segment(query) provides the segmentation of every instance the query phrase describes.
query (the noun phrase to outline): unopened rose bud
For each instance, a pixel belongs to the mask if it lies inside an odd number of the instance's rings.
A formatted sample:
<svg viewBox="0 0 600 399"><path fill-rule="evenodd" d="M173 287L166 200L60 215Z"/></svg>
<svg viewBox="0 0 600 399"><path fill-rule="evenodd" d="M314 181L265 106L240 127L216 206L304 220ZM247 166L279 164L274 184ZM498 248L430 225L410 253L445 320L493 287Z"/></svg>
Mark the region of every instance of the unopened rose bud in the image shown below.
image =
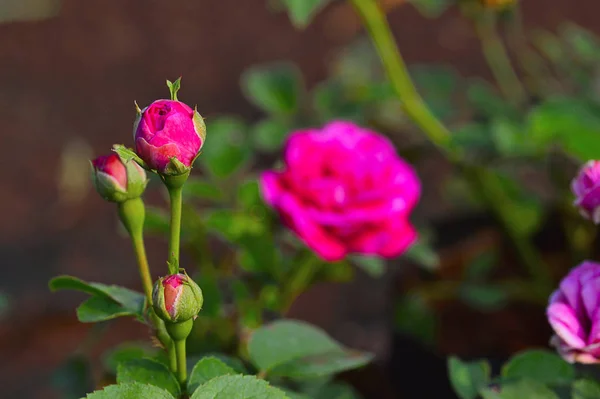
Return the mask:
<svg viewBox="0 0 600 399"><path fill-rule="evenodd" d="M600 161L596 160L592 160L585 164L581 169L578 175L572 180L572 190L576 197L574 204L579 208L580 212L585 218L593 220L594 223L600 224Z"/></svg>
<svg viewBox="0 0 600 399"><path fill-rule="evenodd" d="M134 138L136 151L140 158L152 169L163 175L181 175L189 171L194 160L199 153L205 139L206 131L204 121L198 112L181 102L173 100L157 100L140 112L134 124Z"/></svg>
<svg viewBox="0 0 600 399"><path fill-rule="evenodd" d="M91 163L91 173L93 184L100 195L106 200L120 203L132 199L140 197L143 193L147 184L147 179L145 171L139 165L133 161L123 162L117 154L111 154L106 156L101 156L95 159Z"/></svg>
<svg viewBox="0 0 600 399"><path fill-rule="evenodd" d="M156 314L168 323L180 323L196 318L202 307L203 303L203 296L200 288L188 275L179 273L171 275L161 278L155 283L153 293L153 304Z"/></svg>

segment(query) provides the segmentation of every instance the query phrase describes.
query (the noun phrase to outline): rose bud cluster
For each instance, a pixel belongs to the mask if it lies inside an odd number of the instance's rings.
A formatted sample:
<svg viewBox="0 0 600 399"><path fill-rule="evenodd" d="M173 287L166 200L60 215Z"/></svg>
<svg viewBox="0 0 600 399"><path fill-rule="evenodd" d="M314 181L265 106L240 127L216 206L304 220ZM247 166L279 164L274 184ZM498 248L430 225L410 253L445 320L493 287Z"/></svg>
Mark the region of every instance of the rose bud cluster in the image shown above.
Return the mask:
<svg viewBox="0 0 600 399"><path fill-rule="evenodd" d="M579 208L580 212L585 218L590 219L596 224L600 224L600 161L593 160L586 163L580 170L578 174L573 180L571 186L572 190L576 197L574 204Z"/></svg>
<svg viewBox="0 0 600 399"><path fill-rule="evenodd" d="M600 363L600 264L592 261L587 261L574 268L561 282L559 288L550 297L547 312L548 320L555 333L550 343L557 348L559 354L568 362L589 363Z"/></svg>
<svg viewBox="0 0 600 399"><path fill-rule="evenodd" d="M196 318L202 307L203 303L203 295L199 286L186 274L178 273L161 278L155 283L153 291L153 303L154 309L157 315L166 322L171 323L180 323Z"/></svg>
<svg viewBox="0 0 600 399"><path fill-rule="evenodd" d="M260 184L263 197L280 215L283 222L292 230L314 251L324 259L330 261L340 260L350 253L355 253L393 257L402 254L418 237L409 220L410 214L417 202L420 194L420 182L413 168L398 156L392 143L382 135L348 122L334 121L319 129L304 130L293 133L287 141L284 156L285 168L281 171L266 171L261 177Z"/></svg>
<svg viewBox="0 0 600 399"><path fill-rule="evenodd" d="M136 153L146 163L148 167L163 175L181 175L189 171L193 162L200 152L206 136L206 129L203 119L198 112L181 102L174 100L157 100L141 111L134 124L134 137Z"/></svg>
<svg viewBox="0 0 600 399"><path fill-rule="evenodd" d="M117 154L109 154L111 155L101 156L91 161L91 174L93 183L98 193L106 200L119 203L132 199L140 197L143 193L146 187L148 179L144 170L134 161L123 162Z"/></svg>

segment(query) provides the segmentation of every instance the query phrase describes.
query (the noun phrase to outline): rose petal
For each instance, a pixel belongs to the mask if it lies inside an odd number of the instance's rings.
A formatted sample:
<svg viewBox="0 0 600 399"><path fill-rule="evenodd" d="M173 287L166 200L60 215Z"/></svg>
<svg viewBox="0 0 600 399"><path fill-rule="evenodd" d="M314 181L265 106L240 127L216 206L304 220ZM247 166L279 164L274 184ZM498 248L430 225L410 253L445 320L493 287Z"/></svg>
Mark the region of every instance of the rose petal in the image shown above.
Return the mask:
<svg viewBox="0 0 600 399"><path fill-rule="evenodd" d="M178 158L180 153L178 147L174 143L163 145L160 148L148 143L144 138L138 138L136 141L136 152L151 168L163 172L172 157Z"/></svg>
<svg viewBox="0 0 600 399"><path fill-rule="evenodd" d="M285 193L279 198L278 207L283 214L283 220L292 230L296 232L302 241L324 259L328 261L336 261L342 259L346 255L347 251L343 243L339 241L307 216L303 206L297 200L293 195Z"/></svg>
<svg viewBox="0 0 600 399"><path fill-rule="evenodd" d="M571 348L580 349L586 346L587 342L587 333L583 328L574 311L568 304L560 302L554 302L549 305L547 311L548 320L557 335Z"/></svg>

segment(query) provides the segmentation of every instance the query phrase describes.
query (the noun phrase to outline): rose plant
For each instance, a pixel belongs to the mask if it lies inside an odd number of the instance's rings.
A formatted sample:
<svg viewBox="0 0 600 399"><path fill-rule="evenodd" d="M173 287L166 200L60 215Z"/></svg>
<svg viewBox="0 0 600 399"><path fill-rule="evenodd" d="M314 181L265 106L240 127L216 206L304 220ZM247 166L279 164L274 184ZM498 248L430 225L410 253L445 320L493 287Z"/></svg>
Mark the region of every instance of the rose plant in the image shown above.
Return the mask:
<svg viewBox="0 0 600 399"><path fill-rule="evenodd" d="M171 100L158 100L139 112L134 125L136 151L121 145L115 145L113 154L92 160L92 178L99 195L117 205L119 218L129 235L137 258L144 294L119 286L88 282L69 276L58 276L49 283L52 290L70 289L85 292L91 296L76 309L80 322L93 323L129 316L149 326L153 341L161 350L145 351L146 357L118 355L120 361L116 368L116 384L106 386L86 396L93 399L137 397L168 398L203 398L216 393L229 398L270 398L303 397L301 392L294 392L295 381L325 377L329 380L334 373L366 365L371 359L371 354L346 349L317 328L303 322L283 319L265 323L260 313L264 311L266 290L260 293L260 306L250 297L234 302L243 317L237 321L239 331L236 336L241 358L237 359L228 354L200 353L200 359L188 374L188 340L202 341L203 334L197 327L207 321L212 323L220 320L213 312L224 313L227 305L215 294L213 259L204 260L203 268L189 276L181 266L180 243L182 229L186 233L187 214L182 217L187 190L199 182L189 176L206 138L206 128L199 114L177 100L178 81L168 84L171 90ZM391 197L375 190L369 195L373 201L387 208L398 198L407 200L405 208L397 209L398 221L407 225L409 212L418 197L418 182L411 168L396 156L392 146L383 138L372 132L364 133L358 126L346 125L361 135L366 135L364 157L376 160L380 154L392 160L392 170L383 171L376 177L396 185ZM150 267L144 245L144 227L147 223L146 208L141 198L148 183L145 170L159 175L169 194L170 210L163 232L168 233L169 247L166 271L157 280ZM278 265L276 258L268 265L273 276L282 276L280 290L271 290L270 306L282 316L296 297L316 281L313 273L303 280L297 277L306 274L306 270L325 270L323 262L308 251L296 248L302 262ZM415 239L414 230L408 229L380 239L381 247L372 245L362 252L392 256L398 254ZM254 182L244 197L250 206L259 200L258 183ZM334 389L340 384L305 385L314 391ZM364 211L358 228L366 232L370 212ZM243 312L248 307L259 311L259 316L250 321ZM385 222L375 212L371 212L372 224ZM233 290L239 290L241 281L234 281ZM212 317L203 317L204 311L213 313ZM396 224L385 223L385 231ZM260 267L260 258L252 260ZM347 175L349 185L353 179ZM392 241L401 242L394 247Z"/></svg>

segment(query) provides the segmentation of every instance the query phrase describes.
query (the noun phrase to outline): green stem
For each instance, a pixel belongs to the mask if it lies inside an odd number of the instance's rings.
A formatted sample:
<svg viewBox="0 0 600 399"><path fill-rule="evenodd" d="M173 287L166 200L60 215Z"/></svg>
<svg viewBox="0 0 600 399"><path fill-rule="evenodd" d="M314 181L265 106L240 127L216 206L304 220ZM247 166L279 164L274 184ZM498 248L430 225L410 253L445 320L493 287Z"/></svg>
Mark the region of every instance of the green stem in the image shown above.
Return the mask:
<svg viewBox="0 0 600 399"><path fill-rule="evenodd" d="M505 97L516 105L521 105L526 101L527 95L513 67L505 47L496 29L496 15L494 10L482 10L475 20L475 26L476 32L480 40L483 54L493 75Z"/></svg>
<svg viewBox="0 0 600 399"><path fill-rule="evenodd" d="M395 91L401 99L404 110L428 137L430 141L442 149L446 149L450 142L450 131L436 118L425 104L416 89L411 79L404 62L398 50L384 14L374 0L349 0L362 18L386 70L389 79Z"/></svg>
<svg viewBox="0 0 600 399"><path fill-rule="evenodd" d="M287 313L299 295L307 289L314 281L315 277L318 273L320 271L323 261L310 252L308 252L306 259L297 266L296 266L293 274L291 275L287 284L287 292L282 309L284 314Z"/></svg>
<svg viewBox="0 0 600 399"><path fill-rule="evenodd" d="M173 274L177 273L179 269L180 247L181 216L182 214L182 187L170 187L168 188L170 199L171 216L170 225L169 254L169 273Z"/></svg>
<svg viewBox="0 0 600 399"><path fill-rule="evenodd" d="M137 234L131 237L135 253L137 258L140 277L142 281L143 289L150 307L152 304L152 289L153 285L148 263L142 234Z"/></svg>
<svg viewBox="0 0 600 399"><path fill-rule="evenodd" d="M186 340L179 340L174 342L175 349L177 362L177 371L176 373L178 380L182 387L185 387L187 380L187 372L186 349Z"/></svg>
<svg viewBox="0 0 600 399"><path fill-rule="evenodd" d="M119 203L119 216L124 226L129 233L137 260L139 272L148 305L152 305L152 282L143 239L143 229L145 217L145 207L141 198L135 198Z"/></svg>
<svg viewBox="0 0 600 399"><path fill-rule="evenodd" d="M542 279L544 283L548 280L544 265L538 253L530 241L516 234L511 224L512 220L508 217L503 192L498 197L498 186L493 180L489 181L484 168L464 164L461 160L458 152L453 150L450 131L433 115L416 90L408 72L404 61L397 47L389 26L384 14L377 4L375 0L349 0L363 20L385 68L388 78L401 101L404 110L428 137L431 142L435 145L455 164L462 170L469 184L473 189L481 194L482 199L493 213L506 231L521 261L533 275Z"/></svg>
<svg viewBox="0 0 600 399"><path fill-rule="evenodd" d="M152 280L145 249L143 234L143 229L145 217L145 207L141 198L135 198L119 203L119 215L122 222L131 237L132 243L137 260L139 272L149 309L149 318L156 332L156 336L163 345L169 356L171 368L175 373L176 367L175 356L172 342L164 327L164 323L155 313L152 308Z"/></svg>

